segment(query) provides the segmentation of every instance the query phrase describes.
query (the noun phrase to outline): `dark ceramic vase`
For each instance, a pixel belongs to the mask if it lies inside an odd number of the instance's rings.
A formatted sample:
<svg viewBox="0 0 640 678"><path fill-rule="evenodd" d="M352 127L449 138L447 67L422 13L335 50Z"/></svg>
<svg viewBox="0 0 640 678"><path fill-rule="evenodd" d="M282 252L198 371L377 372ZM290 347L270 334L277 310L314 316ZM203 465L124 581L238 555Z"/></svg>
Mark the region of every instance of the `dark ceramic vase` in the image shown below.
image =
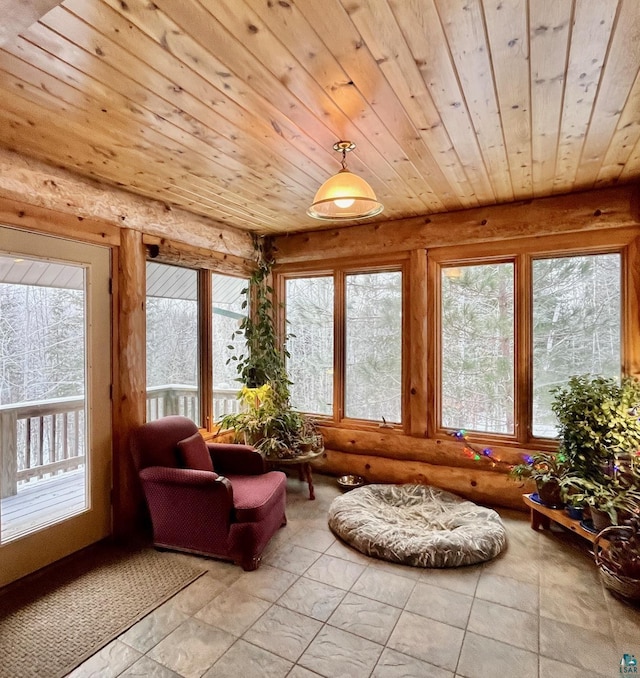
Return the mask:
<svg viewBox="0 0 640 678"><path fill-rule="evenodd" d="M545 482L536 481L537 488L540 501L545 505L551 508L558 508L562 507L564 503L562 499L561 490L558 480L553 479Z"/></svg>

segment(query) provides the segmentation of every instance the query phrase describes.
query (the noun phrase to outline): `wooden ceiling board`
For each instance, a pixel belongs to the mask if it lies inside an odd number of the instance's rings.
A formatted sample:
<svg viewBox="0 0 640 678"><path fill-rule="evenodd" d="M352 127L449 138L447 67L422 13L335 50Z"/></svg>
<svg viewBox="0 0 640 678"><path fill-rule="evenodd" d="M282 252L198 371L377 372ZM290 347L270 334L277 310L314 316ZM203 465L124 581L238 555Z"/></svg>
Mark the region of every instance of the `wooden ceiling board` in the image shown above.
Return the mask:
<svg viewBox="0 0 640 678"><path fill-rule="evenodd" d="M532 166L533 191L547 194L552 193L556 166L556 156L562 115L563 93L569 49L569 41L572 22L572 2L552 0L540 0L530 6L529 38L530 42L531 75L530 79L531 93L531 124L532 154L534 160Z"/></svg>
<svg viewBox="0 0 640 678"><path fill-rule="evenodd" d="M358 145L347 157L347 167L370 182L386 209L373 223L636 182L640 174L640 6L636 0L287 0L63 0L0 0L4 23L0 35L0 146L178 207L244 231L278 235L336 226L309 218L305 212L320 184L339 169L340 156L331 149L336 140L348 138Z"/></svg>
<svg viewBox="0 0 640 678"><path fill-rule="evenodd" d="M618 9L618 0L606 0L594 4L588 0L576 0L575 4L568 65L566 70L563 103L563 109L558 150L556 154L556 168L554 182L554 193L568 193L574 185L592 113Z"/></svg>
<svg viewBox="0 0 640 678"><path fill-rule="evenodd" d="M579 168L576 175L575 187L592 185L595 181L615 131L618 121L628 99L629 90L635 80L640 64L640 15L637 2L630 2L622 0L619 6L615 30L612 35L603 73L594 105Z"/></svg>
<svg viewBox="0 0 640 678"><path fill-rule="evenodd" d="M437 112L430 127L421 131L426 134L445 126L449 143L456 139L455 149L478 201L485 204L495 200L492 184L487 172L478 138L475 133L451 59L445 36L433 0L391 0L390 6L421 78ZM421 85L412 82L412 88L421 89ZM409 99L415 96L410 92Z"/></svg>

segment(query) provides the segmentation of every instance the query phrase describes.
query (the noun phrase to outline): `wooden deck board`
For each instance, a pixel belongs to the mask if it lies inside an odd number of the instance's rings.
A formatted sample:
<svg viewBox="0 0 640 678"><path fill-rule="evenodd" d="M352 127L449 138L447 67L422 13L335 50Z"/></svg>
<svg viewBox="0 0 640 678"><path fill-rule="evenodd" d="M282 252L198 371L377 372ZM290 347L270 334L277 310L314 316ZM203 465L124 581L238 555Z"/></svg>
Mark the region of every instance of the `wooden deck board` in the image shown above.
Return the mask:
<svg viewBox="0 0 640 678"><path fill-rule="evenodd" d="M39 526L47 525L84 510L88 505L85 499L85 488L84 469L77 469L45 480L33 481L20 488L17 495L5 498L0 503L0 543L6 542Z"/></svg>

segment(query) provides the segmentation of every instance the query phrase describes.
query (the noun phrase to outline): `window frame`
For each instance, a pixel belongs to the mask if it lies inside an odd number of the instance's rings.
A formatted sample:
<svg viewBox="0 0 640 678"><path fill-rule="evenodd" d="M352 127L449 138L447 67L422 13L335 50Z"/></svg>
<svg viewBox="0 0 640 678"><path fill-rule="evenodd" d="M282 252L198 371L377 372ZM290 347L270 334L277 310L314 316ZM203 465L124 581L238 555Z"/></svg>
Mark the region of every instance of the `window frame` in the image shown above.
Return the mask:
<svg viewBox="0 0 640 678"><path fill-rule="evenodd" d="M308 262L275 267L274 272L274 288L280 302L279 327L282 337L286 332L286 281L293 278L305 278L331 276L334 281L334 298L333 413L329 415L307 413L323 426L332 426L359 430L384 430L389 432L404 433L408 431L409 394L408 361L409 351L409 268L410 254L406 252L392 257L367 257L356 263L338 259L327 262ZM401 348L401 422L384 424L377 421L345 416L346 358L346 277L351 275L400 271L402 294L401 309L402 315L400 344Z"/></svg>
<svg viewBox="0 0 640 678"><path fill-rule="evenodd" d="M192 265L185 265L171 248L165 257L161 251L157 252L149 249L147 244L148 251L146 261L196 271L197 275L197 310L198 330L197 335L199 406L200 421L196 423L203 432L215 432L217 428L214 419L213 392L213 314L212 310L213 290L212 275L217 274L247 280L252 275L253 270L247 266L245 271L236 266L231 269L215 266L204 256L194 254L189 247L185 250L191 257L200 260Z"/></svg>
<svg viewBox="0 0 640 678"><path fill-rule="evenodd" d="M613 229L588 233L589 245L577 246L572 234L545 237L544 243L527 237L503 242L490 242L457 247L445 247L429 250L427 257L427 286L433 298L431 306L427 372L432 375L433 383L427 416L427 436L439 439L450 438L455 429L442 426L441 403L441 281L442 268L459 265L473 265L514 261L515 342L514 359L515 397L514 408L515 426L513 435L473 431L468 431L468 440L490 444L552 450L557 449L557 439L533 436L533 360L532 351L533 329L533 262L540 259L607 254L619 254L621 273L620 289L621 303L620 351L621 375L632 373L631 367L639 349L633 346L628 328L630 315L638 306L638 300L630 274L630 257L639 257L634 240L638 234L627 229Z"/></svg>

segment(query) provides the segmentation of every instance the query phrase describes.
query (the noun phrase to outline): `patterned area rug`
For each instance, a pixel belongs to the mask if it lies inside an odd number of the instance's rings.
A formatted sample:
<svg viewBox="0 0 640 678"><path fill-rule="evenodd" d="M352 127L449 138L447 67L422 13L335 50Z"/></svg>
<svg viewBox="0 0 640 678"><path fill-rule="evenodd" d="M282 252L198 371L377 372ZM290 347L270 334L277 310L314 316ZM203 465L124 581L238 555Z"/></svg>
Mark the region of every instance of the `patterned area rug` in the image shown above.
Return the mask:
<svg viewBox="0 0 640 678"><path fill-rule="evenodd" d="M63 676L177 592L203 574L205 570L189 563L181 555L158 552L149 547L124 547L101 543L9 586L0 592L0 678L52 678Z"/></svg>

